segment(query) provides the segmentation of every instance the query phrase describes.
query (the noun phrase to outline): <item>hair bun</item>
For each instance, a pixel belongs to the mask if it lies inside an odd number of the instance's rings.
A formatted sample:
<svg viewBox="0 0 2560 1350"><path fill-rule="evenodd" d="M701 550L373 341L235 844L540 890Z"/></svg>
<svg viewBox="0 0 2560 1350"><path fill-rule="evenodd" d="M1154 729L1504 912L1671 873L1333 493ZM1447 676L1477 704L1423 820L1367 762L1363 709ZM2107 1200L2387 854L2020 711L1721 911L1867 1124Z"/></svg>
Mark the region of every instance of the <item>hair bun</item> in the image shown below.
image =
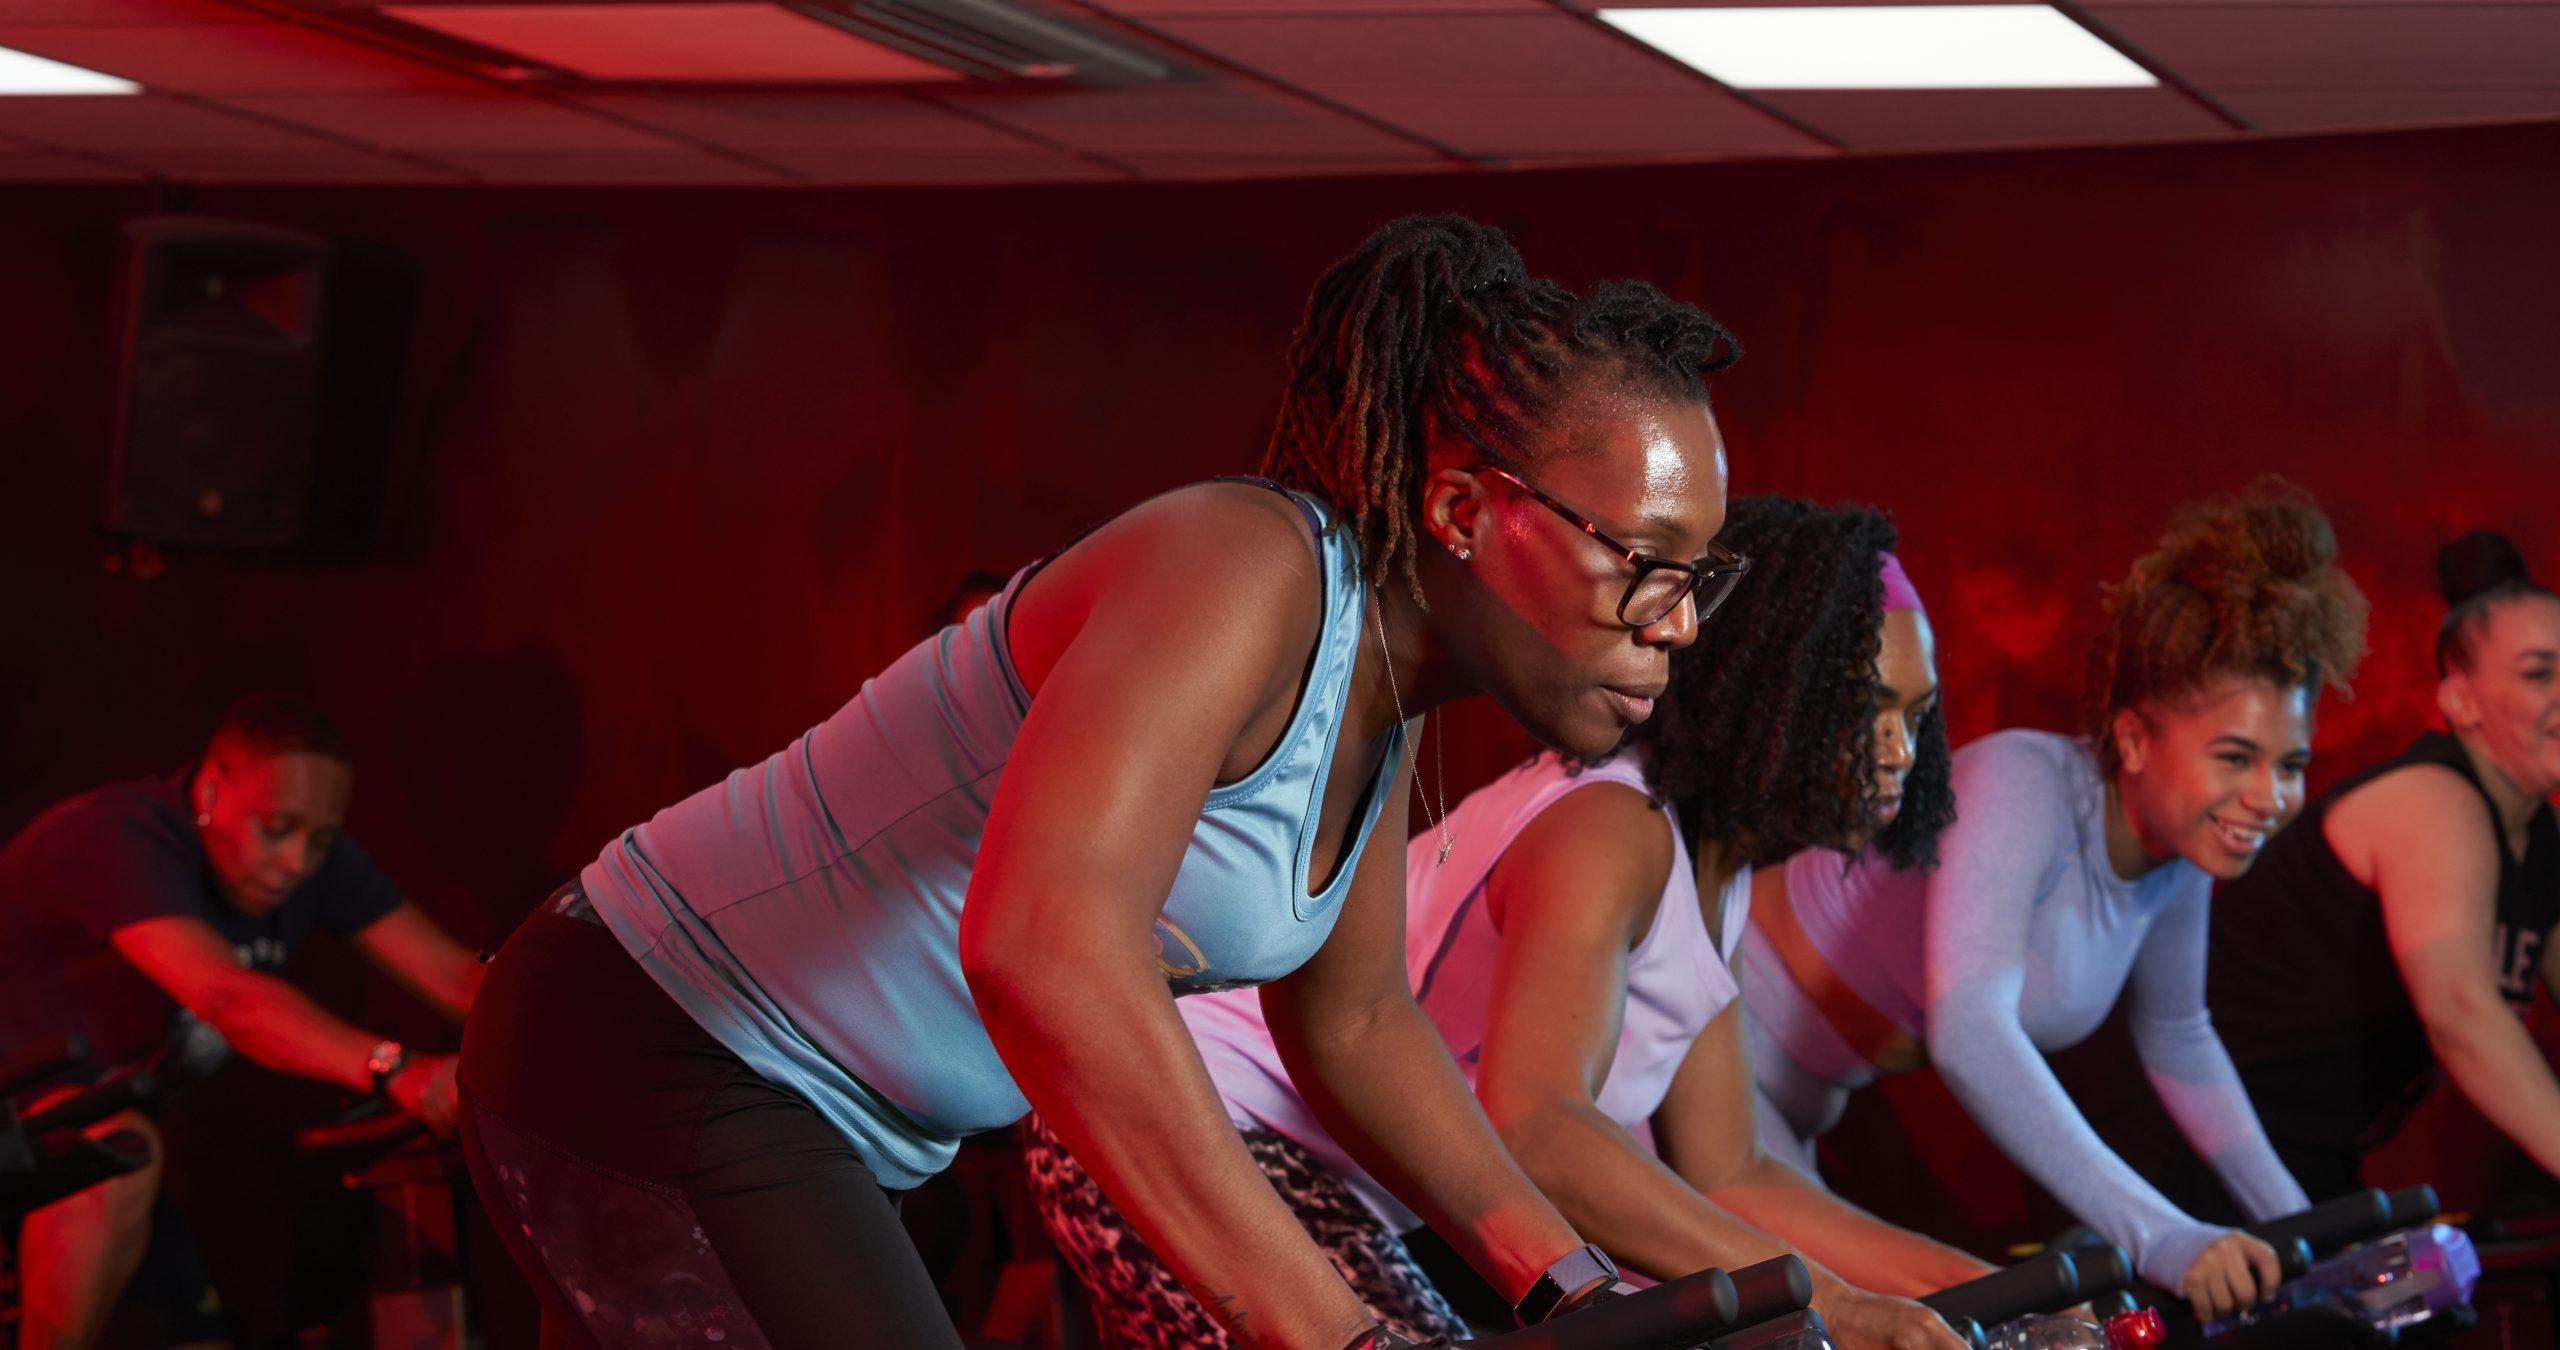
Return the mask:
<svg viewBox="0 0 2560 1350"><path fill-rule="evenodd" d="M2234 599L2255 594L2271 584L2306 582L2336 562L2338 549L2335 533L2324 513L2306 493L2281 479L2266 477L2252 484L2237 497L2201 504L2183 513L2162 542L2162 559L2167 577L2203 594Z"/></svg>
<svg viewBox="0 0 2560 1350"><path fill-rule="evenodd" d="M2505 583L2529 581L2525 559L2514 543L2495 530L2471 530L2440 549L2436 559L2437 586L2448 607L2458 606L2474 596Z"/></svg>

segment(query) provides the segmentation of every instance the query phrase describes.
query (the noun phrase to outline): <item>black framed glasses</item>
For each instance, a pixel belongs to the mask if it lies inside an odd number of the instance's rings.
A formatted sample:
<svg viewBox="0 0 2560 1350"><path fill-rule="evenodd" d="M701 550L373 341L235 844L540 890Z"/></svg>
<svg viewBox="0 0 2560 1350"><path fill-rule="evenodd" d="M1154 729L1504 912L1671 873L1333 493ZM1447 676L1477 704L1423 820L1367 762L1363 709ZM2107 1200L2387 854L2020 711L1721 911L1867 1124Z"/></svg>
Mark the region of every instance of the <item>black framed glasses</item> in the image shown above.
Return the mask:
<svg viewBox="0 0 2560 1350"><path fill-rule="evenodd" d="M1693 563L1646 554L1620 543L1580 514L1508 469L1487 462L1463 470L1470 473L1488 473L1503 479L1608 549L1636 571L1616 610L1621 623L1641 629L1663 620L1686 598L1694 597L1695 618L1703 624L1729 596L1751 566L1751 559L1711 540L1705 561Z"/></svg>

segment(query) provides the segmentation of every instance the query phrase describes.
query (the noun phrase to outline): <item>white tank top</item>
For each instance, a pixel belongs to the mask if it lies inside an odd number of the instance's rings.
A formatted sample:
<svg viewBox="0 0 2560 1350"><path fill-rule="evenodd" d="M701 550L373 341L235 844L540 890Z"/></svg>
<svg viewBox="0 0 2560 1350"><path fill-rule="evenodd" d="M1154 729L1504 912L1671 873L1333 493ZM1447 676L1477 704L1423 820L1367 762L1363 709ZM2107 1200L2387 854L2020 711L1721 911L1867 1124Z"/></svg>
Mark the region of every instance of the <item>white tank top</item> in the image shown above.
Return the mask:
<svg viewBox="0 0 2560 1350"><path fill-rule="evenodd" d="M1406 965L1418 999L1471 1084L1478 1069L1499 939L1485 903L1487 879L1512 842L1540 812L1580 787L1609 782L1648 791L1634 752L1576 771L1560 756L1542 753L1465 798L1446 819L1455 844L1445 864L1437 862L1438 838L1428 833L1408 844ZM1687 846L1671 809L1658 807L1675 845L1670 875L1648 931L1628 955L1627 992L1619 1044L1595 1104L1650 1147L1650 1120L1692 1043L1738 993L1728 961L1748 916L1749 870L1740 871L1724 888L1718 934L1710 938ZM1286 1077L1253 990L1232 990L1178 1001L1235 1125L1277 1131L1306 1147L1343 1177L1385 1222L1403 1232L1419 1221L1368 1177L1324 1131Z"/></svg>

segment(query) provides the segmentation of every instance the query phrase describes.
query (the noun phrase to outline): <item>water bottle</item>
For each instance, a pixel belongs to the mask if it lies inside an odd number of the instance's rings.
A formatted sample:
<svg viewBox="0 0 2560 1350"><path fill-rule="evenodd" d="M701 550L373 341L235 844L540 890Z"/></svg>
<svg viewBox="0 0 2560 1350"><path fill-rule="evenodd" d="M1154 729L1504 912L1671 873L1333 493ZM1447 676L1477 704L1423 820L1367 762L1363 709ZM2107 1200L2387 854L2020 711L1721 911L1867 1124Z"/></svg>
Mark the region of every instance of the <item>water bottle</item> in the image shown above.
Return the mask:
<svg viewBox="0 0 2560 1350"><path fill-rule="evenodd" d="M2145 1308L2117 1314L2101 1324L2070 1315L2029 1314L2001 1324L1986 1331L1986 1350L2156 1350L2165 1337L2165 1322L2156 1310Z"/></svg>

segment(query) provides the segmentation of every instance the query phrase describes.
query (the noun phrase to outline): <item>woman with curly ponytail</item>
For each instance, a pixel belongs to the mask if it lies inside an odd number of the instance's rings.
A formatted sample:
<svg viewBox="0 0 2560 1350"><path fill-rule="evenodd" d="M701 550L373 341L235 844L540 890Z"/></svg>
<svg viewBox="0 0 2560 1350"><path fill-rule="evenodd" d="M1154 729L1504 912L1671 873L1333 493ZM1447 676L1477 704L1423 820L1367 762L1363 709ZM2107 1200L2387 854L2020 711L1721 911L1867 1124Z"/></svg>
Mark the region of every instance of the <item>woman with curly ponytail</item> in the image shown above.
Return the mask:
<svg viewBox="0 0 2560 1350"><path fill-rule="evenodd" d="M2432 1085L2439 1065L2468 1099L2547 1173L2560 1177L2560 1083L2521 1022L2538 982L2560 991L2560 830L2547 799L2560 789L2560 596L2529 580L2522 556L2504 536L2479 530L2450 543L2438 556L2438 583L2447 607L2434 652L2443 731L2421 733L2404 753L2339 781L2271 842L2262 862L2215 901L2210 992L2214 1013L2279 1152L2315 1200L2361 1189L2360 1162Z"/></svg>
<svg viewBox="0 0 2560 1350"><path fill-rule="evenodd" d="M1956 821L1940 841L1935 869L1909 869L1875 849L1850 864L1812 852L1759 876L1744 961L1765 1135L1787 1142L1810 1173L1812 1138L1835 1121L1849 1090L1929 1059L1975 1119L2020 1167L2105 1237L2126 1247L2147 1279L2181 1292L2201 1317L2225 1316L2275 1289L2277 1261L2266 1243L2180 1211L2097 1138L2040 1056L2085 1039L2129 986L2139 1058L2185 1136L2259 1220L2303 1208L2305 1194L2276 1158L2204 1010L2205 943L2212 883L2245 874L2270 834L2301 805L2316 695L2325 684L2342 690L2362 650L2365 602L2335 563L2335 537L2315 503L2272 479L2234 497L2188 508L2107 599L2107 626L2095 651L2086 739L2012 729L1972 742L1953 757Z"/></svg>
<svg viewBox="0 0 2560 1350"><path fill-rule="evenodd" d="M1004 1126L1036 1107L1206 1307L1255 1344L1318 1350L1397 1343L1297 1224L1227 1120L1172 996L1263 983L1300 1079L1367 1140L1406 1196L1533 1317L1569 1310L1613 1287L1579 1237L1508 1159L1402 979L1403 856L1370 840L1402 821L1423 715L1449 698L1490 693L1538 740L1577 755L1605 754L1650 711L1670 658L1747 564L1716 552L1726 473L1703 378L1735 359L1733 339L1701 311L1629 282L1578 295L1531 275L1500 232L1450 216L1394 221L1324 275L1299 332L1265 479L1202 482L1137 505L1015 576L989 604L911 650L795 744L624 833L518 931L495 962L465 1033L465 1149L498 1231L545 1303L545 1344L959 1345L892 1201L949 1161L963 1136Z"/></svg>

